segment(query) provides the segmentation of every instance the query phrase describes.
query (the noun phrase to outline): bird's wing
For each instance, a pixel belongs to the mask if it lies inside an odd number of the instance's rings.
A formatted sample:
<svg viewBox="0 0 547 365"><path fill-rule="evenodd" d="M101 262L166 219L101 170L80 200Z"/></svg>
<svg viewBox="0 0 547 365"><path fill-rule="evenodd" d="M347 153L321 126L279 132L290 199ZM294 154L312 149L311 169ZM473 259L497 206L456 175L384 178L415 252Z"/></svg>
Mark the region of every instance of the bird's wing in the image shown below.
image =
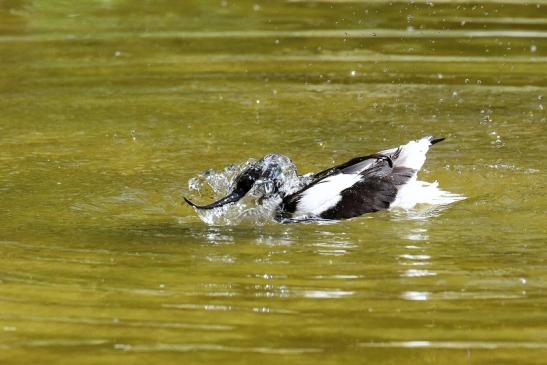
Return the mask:
<svg viewBox="0 0 547 365"><path fill-rule="evenodd" d="M323 212L332 210L340 203L341 199L346 199L350 191L366 182L365 189L367 194L377 195L369 186L387 185L394 186L390 179L383 181L393 170L393 164L388 157L380 155L371 155L354 159L345 163L324 171L316 175L324 174L323 178L317 179L299 191L285 197L280 206L280 218L288 218L295 216L319 216ZM371 211L380 209L375 204L374 207L364 206L357 206L355 211ZM364 200L360 205L367 204ZM382 180L382 185L377 183ZM385 187L379 190L385 191Z"/></svg>
<svg viewBox="0 0 547 365"><path fill-rule="evenodd" d="M319 181L329 176L340 173L347 174L361 174L378 163L379 160L386 160L390 161L388 156L381 154L373 154L371 155L363 156L354 158L346 162L332 167L322 171L314 175L314 182Z"/></svg>

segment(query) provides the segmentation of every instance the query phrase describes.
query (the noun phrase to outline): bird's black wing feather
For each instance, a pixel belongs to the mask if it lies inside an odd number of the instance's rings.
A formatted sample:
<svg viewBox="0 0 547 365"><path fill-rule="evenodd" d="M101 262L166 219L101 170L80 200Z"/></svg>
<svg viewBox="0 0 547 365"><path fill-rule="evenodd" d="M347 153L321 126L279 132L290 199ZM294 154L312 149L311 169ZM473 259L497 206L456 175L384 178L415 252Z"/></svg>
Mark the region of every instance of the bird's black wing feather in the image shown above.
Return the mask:
<svg viewBox="0 0 547 365"><path fill-rule="evenodd" d="M363 156L354 158L346 162L332 167L322 171L314 175L313 180L315 182L319 181L327 177L337 173L354 174L360 173L364 171L374 164L380 159L389 159L389 157L381 154L370 154L372 155Z"/></svg>
<svg viewBox="0 0 547 365"><path fill-rule="evenodd" d="M335 206L322 213L320 217L324 219L345 219L354 217L371 212L388 209L391 203L395 200L397 193L397 189L392 177L394 168L390 158L383 155L376 155L377 160L369 167L359 173L364 177L354 185L340 192L341 199Z"/></svg>

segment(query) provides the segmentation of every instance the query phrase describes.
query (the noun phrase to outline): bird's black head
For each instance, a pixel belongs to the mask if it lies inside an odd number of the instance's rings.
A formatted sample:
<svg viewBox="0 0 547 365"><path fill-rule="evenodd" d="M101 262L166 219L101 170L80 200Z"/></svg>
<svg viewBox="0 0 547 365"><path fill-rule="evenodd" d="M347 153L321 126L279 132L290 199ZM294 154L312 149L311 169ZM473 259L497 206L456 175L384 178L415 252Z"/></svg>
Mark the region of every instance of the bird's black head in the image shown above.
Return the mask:
<svg viewBox="0 0 547 365"><path fill-rule="evenodd" d="M262 172L261 168L256 163L251 165L244 170L235 178L233 191L225 197L217 201L210 204L201 206L195 204L186 198L183 199L190 205L195 208L202 209L212 209L224 206L224 205L238 201L249 192L255 183L260 177Z"/></svg>
<svg viewBox="0 0 547 365"><path fill-rule="evenodd" d="M235 179L235 186L234 191L239 193L242 196L249 192L254 185L256 181L260 178L262 173L262 169L257 164L253 164L241 172Z"/></svg>
<svg viewBox="0 0 547 365"><path fill-rule="evenodd" d="M296 178L297 174L294 165L287 157L275 154L268 154L259 160L248 165L241 173L236 176L234 180L232 193L221 199L208 205L200 206L194 204L185 198L186 202L195 208L204 209L211 209L223 206L227 204L237 202L250 191L254 188L253 194L259 196L260 200L276 196L283 197L285 193L282 188L288 177L293 175L288 174L289 170Z"/></svg>

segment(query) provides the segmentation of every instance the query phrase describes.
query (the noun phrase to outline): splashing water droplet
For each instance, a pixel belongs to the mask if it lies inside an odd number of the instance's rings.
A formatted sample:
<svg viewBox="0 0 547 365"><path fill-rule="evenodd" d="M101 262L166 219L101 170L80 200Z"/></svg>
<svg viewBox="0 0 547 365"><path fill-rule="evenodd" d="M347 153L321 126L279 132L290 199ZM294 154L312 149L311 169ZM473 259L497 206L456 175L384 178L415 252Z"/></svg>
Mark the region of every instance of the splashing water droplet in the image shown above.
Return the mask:
<svg viewBox="0 0 547 365"><path fill-rule="evenodd" d="M269 154L258 160L250 159L240 164L230 165L219 171L208 170L199 174L188 181L188 189L191 200L204 201L213 201L225 196L232 192L236 177L251 166L258 167L262 173L247 195L235 204L228 204L218 208L208 210L196 209L197 214L202 221L211 225L231 225L243 223L258 224L273 223L275 210L281 201L282 197L295 192L310 182L312 178L311 174L299 176L293 162L286 156L275 154Z"/></svg>

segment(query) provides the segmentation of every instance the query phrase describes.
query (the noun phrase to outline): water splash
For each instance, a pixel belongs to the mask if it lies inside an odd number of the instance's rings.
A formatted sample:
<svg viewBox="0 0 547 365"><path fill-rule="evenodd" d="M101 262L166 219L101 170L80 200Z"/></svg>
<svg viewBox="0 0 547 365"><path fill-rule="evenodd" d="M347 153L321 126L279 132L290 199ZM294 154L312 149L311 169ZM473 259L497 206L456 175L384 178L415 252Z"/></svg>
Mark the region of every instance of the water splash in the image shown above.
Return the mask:
<svg viewBox="0 0 547 365"><path fill-rule="evenodd" d="M196 209L196 213L202 221L210 225L231 225L243 223L260 224L273 223L275 210L281 201L282 197L295 192L311 182L312 174L298 175L296 167L288 157L277 154L269 154L258 160L250 159L240 164L230 165L219 171L207 170L190 179L188 183L188 188L190 195L190 199L198 201L212 201L217 200L229 194L234 188L234 182L237 176L250 167L257 166L264 172L255 183L249 193L236 204L228 204L219 208L208 210Z"/></svg>

